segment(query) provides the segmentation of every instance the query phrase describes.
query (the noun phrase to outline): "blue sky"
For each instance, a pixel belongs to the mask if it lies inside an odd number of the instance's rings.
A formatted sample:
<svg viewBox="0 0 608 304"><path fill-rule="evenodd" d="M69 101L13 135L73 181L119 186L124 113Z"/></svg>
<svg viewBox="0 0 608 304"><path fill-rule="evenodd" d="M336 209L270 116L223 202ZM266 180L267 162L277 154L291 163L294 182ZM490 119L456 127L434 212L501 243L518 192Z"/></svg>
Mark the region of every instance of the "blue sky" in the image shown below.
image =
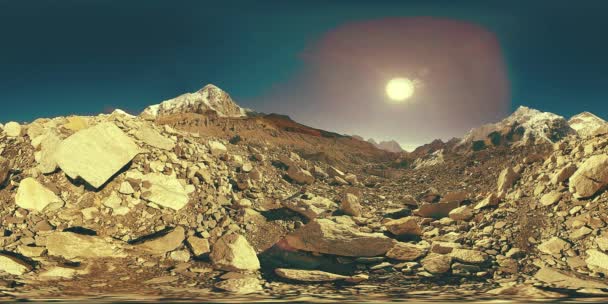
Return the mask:
<svg viewBox="0 0 608 304"><path fill-rule="evenodd" d="M345 24L386 18L428 16L472 23L494 34L500 45L510 85L511 109L524 105L568 116L588 110L608 119L608 72L608 41L605 36L608 20L604 15L608 5L606 1L391 1L186 1L135 0L131 1L22 0L18 1L0 0L0 115L0 121L29 121L36 118L70 114L91 114L114 108L120 108L137 113L150 104L214 83L227 91L243 106L268 110L264 98L275 89L293 80L307 66L301 55L326 34ZM298 107L293 107L291 116L312 123L313 119L298 114Z"/></svg>

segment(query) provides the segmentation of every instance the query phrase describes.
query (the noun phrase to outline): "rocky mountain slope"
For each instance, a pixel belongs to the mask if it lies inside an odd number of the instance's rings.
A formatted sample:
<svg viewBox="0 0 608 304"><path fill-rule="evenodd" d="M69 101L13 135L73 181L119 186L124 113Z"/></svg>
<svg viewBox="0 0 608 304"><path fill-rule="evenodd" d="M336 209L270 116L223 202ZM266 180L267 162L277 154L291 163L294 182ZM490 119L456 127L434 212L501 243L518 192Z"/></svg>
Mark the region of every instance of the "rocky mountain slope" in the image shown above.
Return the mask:
<svg viewBox="0 0 608 304"><path fill-rule="evenodd" d="M403 166L402 159L360 140L298 124L284 116L270 115L228 117L215 111L189 113L188 106L174 113L158 111L163 115L130 116L118 111L109 115L60 117L36 120L28 124L5 123L0 132L0 290L1 300L88 298L104 296L116 300L202 299L217 302L229 295L236 301L255 300L308 301L313 297L322 301L409 299L448 297L460 299L599 297L606 296L608 268L608 210L608 135L578 136L559 116L520 108L510 119L479 131L471 132L462 143L485 142L494 131L507 142L489 142L482 150L457 153L458 140L430 144L418 149L415 166ZM423 162L440 154L441 161Z"/></svg>

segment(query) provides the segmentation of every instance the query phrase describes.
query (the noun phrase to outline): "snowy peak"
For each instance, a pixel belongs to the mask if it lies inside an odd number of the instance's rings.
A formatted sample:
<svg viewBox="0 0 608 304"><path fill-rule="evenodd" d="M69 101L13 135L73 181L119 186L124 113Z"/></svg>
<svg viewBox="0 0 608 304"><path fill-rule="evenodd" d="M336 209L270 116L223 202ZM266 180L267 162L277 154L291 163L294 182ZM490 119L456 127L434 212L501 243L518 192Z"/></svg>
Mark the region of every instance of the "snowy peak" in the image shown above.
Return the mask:
<svg viewBox="0 0 608 304"><path fill-rule="evenodd" d="M143 111L141 115L155 117L172 114L185 113L204 113L213 112L221 117L242 117L246 116L246 111L242 108L238 106L226 92L214 85L208 84L201 89L193 93L187 93L179 96L148 107Z"/></svg>
<svg viewBox="0 0 608 304"><path fill-rule="evenodd" d="M603 119L589 112L583 112L570 118L568 122L571 128L577 132L579 136L583 137L587 137L592 136L605 129L608 128L608 123Z"/></svg>
<svg viewBox="0 0 608 304"><path fill-rule="evenodd" d="M564 117L548 112L544 112L523 106L520 106L517 110L508 117L499 122L485 125L471 130L461 141L460 146L471 143L474 150L482 149L488 146L495 146L507 144L521 145L537 143L552 143L566 136L575 132L568 124Z"/></svg>
<svg viewBox="0 0 608 304"><path fill-rule="evenodd" d="M391 152L397 153L402 152L404 151L400 145L395 140L391 140L389 141L382 141L376 144L375 146L380 149Z"/></svg>
<svg viewBox="0 0 608 304"><path fill-rule="evenodd" d="M377 142L374 138L370 138L366 141L368 142L377 148L386 151L396 153L404 152L404 151L400 145L395 140L383 141Z"/></svg>

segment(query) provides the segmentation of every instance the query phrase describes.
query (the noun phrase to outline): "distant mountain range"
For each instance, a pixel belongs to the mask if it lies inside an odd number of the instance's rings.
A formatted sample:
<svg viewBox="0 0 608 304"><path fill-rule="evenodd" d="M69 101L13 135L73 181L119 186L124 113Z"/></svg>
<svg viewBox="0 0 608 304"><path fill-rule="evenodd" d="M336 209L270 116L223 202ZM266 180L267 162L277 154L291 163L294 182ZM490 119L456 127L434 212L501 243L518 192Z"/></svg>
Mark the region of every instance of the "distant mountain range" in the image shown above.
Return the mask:
<svg viewBox="0 0 608 304"><path fill-rule="evenodd" d="M506 118L498 122L488 124L472 129L459 140L455 139L445 143L439 139L419 147L411 153L420 156L443 149L464 149L481 150L488 147L506 145L523 145L535 143L552 143L571 134L586 137L599 133L608 133L608 123L604 120L589 112L584 112L574 116L569 120L555 114L521 106L516 111ZM240 118L263 115L241 107L233 101L229 94L211 83L192 93L187 93L148 107L139 116L155 118L181 113L212 114L218 117L233 118ZM394 153L402 153L406 151L394 140L382 141L378 142L372 138L366 140L360 136L355 135L351 138L369 143L377 149ZM288 129L311 134L332 133L297 124L302 127L291 126ZM295 123L288 116L283 125ZM273 114L275 123L279 117L286 117L281 115Z"/></svg>

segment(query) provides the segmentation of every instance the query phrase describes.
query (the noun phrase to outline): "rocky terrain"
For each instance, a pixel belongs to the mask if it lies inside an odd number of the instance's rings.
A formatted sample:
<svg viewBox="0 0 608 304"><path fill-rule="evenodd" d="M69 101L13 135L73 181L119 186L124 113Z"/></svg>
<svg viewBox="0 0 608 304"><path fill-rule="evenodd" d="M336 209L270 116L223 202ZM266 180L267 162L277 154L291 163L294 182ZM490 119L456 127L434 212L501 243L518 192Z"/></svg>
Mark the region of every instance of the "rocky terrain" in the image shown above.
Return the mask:
<svg viewBox="0 0 608 304"><path fill-rule="evenodd" d="M502 122L475 129L461 139L428 144L411 153L390 153L358 139L301 125L284 116L246 113L217 87L209 86L149 108L135 117L118 110L111 114L46 118L24 123L8 122L0 127L0 300L53 299L192 299L245 301L254 299L306 301L355 301L425 299L522 299L605 298L608 287L608 129L605 122L589 113L568 119L522 107Z"/></svg>

